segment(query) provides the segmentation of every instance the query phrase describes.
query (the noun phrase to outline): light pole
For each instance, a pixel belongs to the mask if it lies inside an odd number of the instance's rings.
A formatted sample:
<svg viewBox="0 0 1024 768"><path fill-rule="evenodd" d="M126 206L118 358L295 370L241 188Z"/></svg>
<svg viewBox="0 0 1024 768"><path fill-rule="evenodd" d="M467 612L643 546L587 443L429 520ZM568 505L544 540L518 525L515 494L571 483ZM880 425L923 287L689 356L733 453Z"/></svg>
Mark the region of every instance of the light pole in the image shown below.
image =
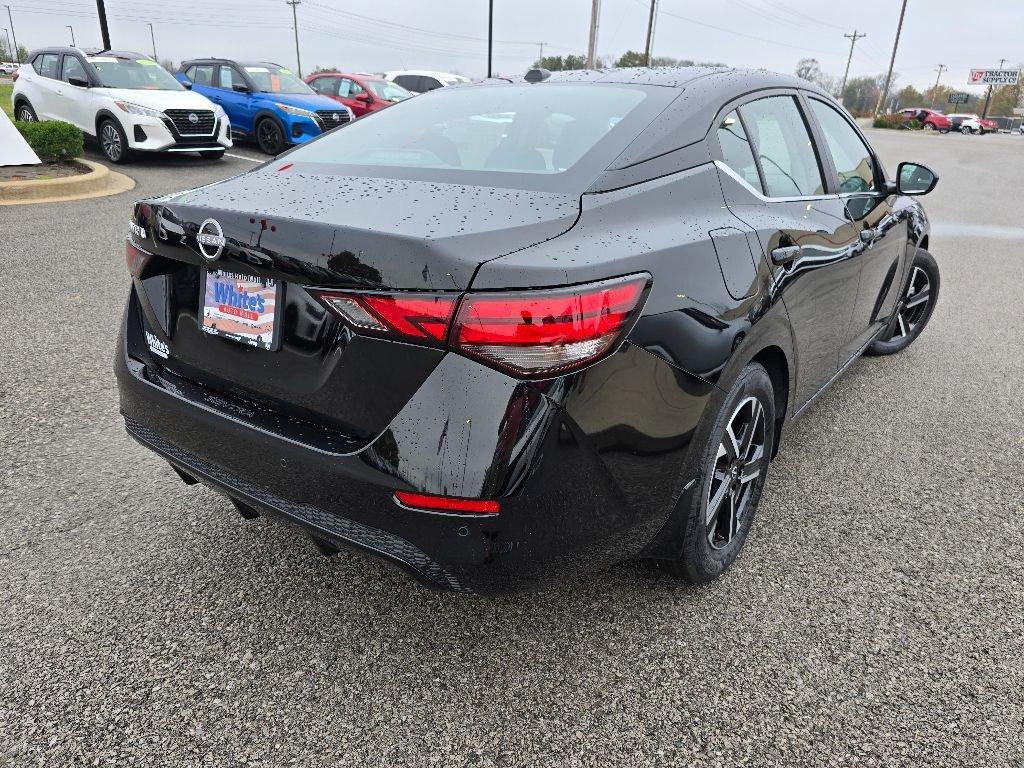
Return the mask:
<svg viewBox="0 0 1024 768"><path fill-rule="evenodd" d="M11 52L11 46L9 33L7 29L3 28L4 35L5 39L5 51Z"/></svg>
<svg viewBox="0 0 1024 768"><path fill-rule="evenodd" d="M20 54L16 38L16 34L11 13L11 6L6 4L6 7L8 14L10 26L10 32L13 42L13 46L16 63L21 64Z"/></svg>
<svg viewBox="0 0 1024 768"><path fill-rule="evenodd" d="M933 92L930 104L931 108L935 108L935 102L940 79L943 72L946 67L945 65L940 63L937 68L937 72L938 72L934 87L933 88Z"/></svg>
<svg viewBox="0 0 1024 768"><path fill-rule="evenodd" d="M653 46L657 13L657 0L651 0L644 57L644 65L650 67L652 63L653 51Z"/></svg>
<svg viewBox="0 0 1024 768"><path fill-rule="evenodd" d="M157 59L157 55L155 43L155 39L153 25L152 23L147 23L150 31L153 56L153 60L156 61Z"/></svg>
<svg viewBox="0 0 1024 768"><path fill-rule="evenodd" d="M97 8L101 31L103 50L109 51L111 47L109 32L105 8L104 0L96 0Z"/></svg>
<svg viewBox="0 0 1024 768"><path fill-rule="evenodd" d="M487 69L487 77L491 79L492 75L493 43L493 0L489 0L488 31L488 46Z"/></svg>
<svg viewBox="0 0 1024 768"><path fill-rule="evenodd" d="M594 69L596 64L599 22L600 10L600 0L592 0L592 8L588 44L588 51L586 65L587 69Z"/></svg>
<svg viewBox="0 0 1024 768"><path fill-rule="evenodd" d="M889 91L891 83L893 69L903 24L907 4L907 0L903 0L895 39L892 54L884 88L880 95L873 116L878 117Z"/></svg>
<svg viewBox="0 0 1024 768"><path fill-rule="evenodd" d="M70 25L66 25L66 28L69 29L71 36L71 43L72 47L76 47L75 39L74 34L73 27Z"/></svg>
<svg viewBox="0 0 1024 768"><path fill-rule="evenodd" d="M983 108L982 119L987 118L988 111L991 98L993 91L994 86L990 83L987 93L985 103ZM999 69L1002 69L1004 65L1006 60L1005 58L1001 58L1000 61Z"/></svg>
<svg viewBox="0 0 1024 768"><path fill-rule="evenodd" d="M854 47L858 39L861 39L867 36L866 34L858 34L857 30L855 29L852 34L844 34L845 37L851 40L850 50L846 67L841 87L839 93L839 99L841 103L846 85L851 64Z"/></svg>
<svg viewBox="0 0 1024 768"><path fill-rule="evenodd" d="M286 0L286 4L292 6L295 43L296 50L297 66L298 73L300 78L302 77L301 59L299 49L299 42L297 20L297 7L301 2L301 0Z"/></svg>

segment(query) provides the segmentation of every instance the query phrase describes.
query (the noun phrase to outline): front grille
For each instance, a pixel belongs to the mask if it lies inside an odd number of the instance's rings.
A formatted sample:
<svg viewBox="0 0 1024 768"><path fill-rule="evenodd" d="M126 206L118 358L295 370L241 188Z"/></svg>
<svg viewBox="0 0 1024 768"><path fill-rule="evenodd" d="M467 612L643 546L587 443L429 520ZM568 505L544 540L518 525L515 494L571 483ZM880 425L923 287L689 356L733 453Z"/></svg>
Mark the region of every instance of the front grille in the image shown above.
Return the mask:
<svg viewBox="0 0 1024 768"><path fill-rule="evenodd" d="M350 115L347 110L317 110L316 113L323 129L328 130L351 121Z"/></svg>
<svg viewBox="0 0 1024 768"><path fill-rule="evenodd" d="M190 135L195 136L200 135L207 136L212 135L215 123L214 113L210 110L189 110L172 109L164 111L179 134L183 136ZM194 114L196 120L191 119Z"/></svg>

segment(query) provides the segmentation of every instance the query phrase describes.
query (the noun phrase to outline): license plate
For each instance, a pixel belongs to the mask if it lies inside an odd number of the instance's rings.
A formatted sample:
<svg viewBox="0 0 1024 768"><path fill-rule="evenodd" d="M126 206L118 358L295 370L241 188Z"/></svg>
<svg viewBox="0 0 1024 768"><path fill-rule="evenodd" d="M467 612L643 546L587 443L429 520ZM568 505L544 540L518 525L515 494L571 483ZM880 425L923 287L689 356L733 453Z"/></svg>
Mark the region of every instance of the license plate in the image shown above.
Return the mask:
<svg viewBox="0 0 1024 768"><path fill-rule="evenodd" d="M278 329L276 310L280 297L280 284L273 280L254 276L215 270L206 272L204 294L200 320L203 332L266 350L276 349Z"/></svg>

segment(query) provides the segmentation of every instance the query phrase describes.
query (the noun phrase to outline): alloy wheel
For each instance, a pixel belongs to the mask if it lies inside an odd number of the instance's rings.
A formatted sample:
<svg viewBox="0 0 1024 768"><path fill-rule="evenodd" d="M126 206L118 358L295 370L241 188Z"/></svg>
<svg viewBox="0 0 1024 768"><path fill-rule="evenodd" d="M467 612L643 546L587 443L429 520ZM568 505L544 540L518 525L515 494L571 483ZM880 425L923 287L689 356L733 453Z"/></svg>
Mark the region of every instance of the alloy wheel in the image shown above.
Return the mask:
<svg viewBox="0 0 1024 768"><path fill-rule="evenodd" d="M18 111L17 117L18 121L31 122L35 121L35 116L30 108L23 104Z"/></svg>
<svg viewBox="0 0 1024 768"><path fill-rule="evenodd" d="M712 468L712 477L707 496L705 523L707 538L712 549L719 550L728 546L738 532L751 507L751 497L766 460L765 451L766 442L764 409L759 399L751 396L740 402L729 419Z"/></svg>
<svg viewBox="0 0 1024 768"><path fill-rule="evenodd" d="M282 142L280 129L272 120L266 119L260 125L258 131L258 142L262 150L268 154L274 154L280 146Z"/></svg>
<svg viewBox="0 0 1024 768"><path fill-rule="evenodd" d="M109 159L115 162L120 159L123 151L120 134L114 126L108 122L103 125L101 133L101 142L103 150Z"/></svg>
<svg viewBox="0 0 1024 768"><path fill-rule="evenodd" d="M919 267L914 267L904 300L898 310L892 334L888 340L896 341L912 334L926 315L931 298L930 290L931 286L927 273Z"/></svg>

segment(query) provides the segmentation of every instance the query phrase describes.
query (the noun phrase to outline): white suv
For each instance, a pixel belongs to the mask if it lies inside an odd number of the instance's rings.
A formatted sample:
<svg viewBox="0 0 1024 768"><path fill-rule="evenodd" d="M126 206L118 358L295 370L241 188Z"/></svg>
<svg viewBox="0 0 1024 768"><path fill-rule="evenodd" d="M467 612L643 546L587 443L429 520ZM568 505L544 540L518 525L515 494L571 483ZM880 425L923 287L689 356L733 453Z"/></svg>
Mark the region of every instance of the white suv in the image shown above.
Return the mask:
<svg viewBox="0 0 1024 768"><path fill-rule="evenodd" d="M22 66L15 75L12 99L17 120L61 120L75 125L88 135L96 137L105 156L114 163L125 163L136 152L198 152L202 158L219 159L232 144L229 121L222 109L198 93L192 93L156 62L143 55L128 52L108 51L91 56L76 48L49 48L31 52L28 64Z"/></svg>

